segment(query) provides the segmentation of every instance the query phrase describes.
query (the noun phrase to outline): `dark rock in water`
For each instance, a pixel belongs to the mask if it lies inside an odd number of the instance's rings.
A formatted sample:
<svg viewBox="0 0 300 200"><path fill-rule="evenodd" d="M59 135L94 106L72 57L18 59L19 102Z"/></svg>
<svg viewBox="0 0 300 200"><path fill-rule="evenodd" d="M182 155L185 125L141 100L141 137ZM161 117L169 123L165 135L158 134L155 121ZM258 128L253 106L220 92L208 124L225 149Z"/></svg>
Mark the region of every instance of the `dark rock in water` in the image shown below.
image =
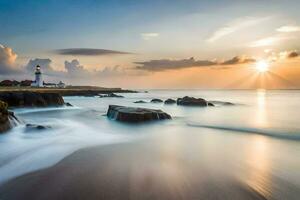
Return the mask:
<svg viewBox="0 0 300 200"><path fill-rule="evenodd" d="M68 102L67 103L66 101L65 106L72 107L74 106Z"/></svg>
<svg viewBox="0 0 300 200"><path fill-rule="evenodd" d="M57 93L50 93L36 92L20 91L17 91L13 92L0 92L0 100L5 102L7 103L9 107L37 107L56 106L60 106L64 105L64 101L61 95Z"/></svg>
<svg viewBox="0 0 300 200"><path fill-rule="evenodd" d="M157 120L171 119L170 115L160 110L149 109L145 108L129 107L120 106L116 105L110 105L107 112L107 116L111 119L114 119L119 121L130 122L139 122Z"/></svg>
<svg viewBox="0 0 300 200"><path fill-rule="evenodd" d="M152 99L151 102L154 103L160 103L164 101L160 99L159 99Z"/></svg>
<svg viewBox="0 0 300 200"><path fill-rule="evenodd" d="M167 99L167 101L166 99L164 103L167 104L175 104L177 102L173 99Z"/></svg>
<svg viewBox="0 0 300 200"><path fill-rule="evenodd" d="M197 98L185 96L186 97L181 98L178 98L177 101L177 105L190 106L199 106L201 107L214 106L213 104L208 102L204 99L200 98Z"/></svg>
<svg viewBox="0 0 300 200"><path fill-rule="evenodd" d="M212 103L210 102L209 101L207 105L210 106L216 106Z"/></svg>
<svg viewBox="0 0 300 200"><path fill-rule="evenodd" d="M42 130L52 128L50 126L46 126L33 124L26 124L26 129L29 130Z"/></svg>
<svg viewBox="0 0 300 200"><path fill-rule="evenodd" d="M106 94L99 94L100 99L101 98L110 97L120 98L124 98L124 96L115 94L113 93L110 93Z"/></svg>
<svg viewBox="0 0 300 200"><path fill-rule="evenodd" d="M234 106L235 104L230 102L216 101L211 101L209 102L216 105L227 106Z"/></svg>
<svg viewBox="0 0 300 200"><path fill-rule="evenodd" d="M17 121L18 121L13 112L7 110L8 106L8 104L2 101L0 101L0 133L6 132L14 126L15 126Z"/></svg>
<svg viewBox="0 0 300 200"><path fill-rule="evenodd" d="M133 102L136 103L148 103L142 100L140 100L138 101Z"/></svg>

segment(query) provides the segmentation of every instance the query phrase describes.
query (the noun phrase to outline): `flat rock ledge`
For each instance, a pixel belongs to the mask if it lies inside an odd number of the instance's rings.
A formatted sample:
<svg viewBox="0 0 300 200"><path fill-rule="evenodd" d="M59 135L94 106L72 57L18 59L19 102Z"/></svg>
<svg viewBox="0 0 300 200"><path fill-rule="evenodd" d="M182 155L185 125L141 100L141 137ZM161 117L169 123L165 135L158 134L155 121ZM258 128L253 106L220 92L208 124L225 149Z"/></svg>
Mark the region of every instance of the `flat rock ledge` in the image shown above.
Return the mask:
<svg viewBox="0 0 300 200"><path fill-rule="evenodd" d="M188 106L197 106L201 107L214 106L214 104L207 101L206 100L201 98L197 98L185 96L186 97L180 98L178 98L177 101L177 105Z"/></svg>
<svg viewBox="0 0 300 200"><path fill-rule="evenodd" d="M134 123L147 121L160 120L171 119L171 116L161 110L150 109L146 108L130 107L121 106L117 105L109 105L109 107L107 113L107 117L118 121L128 122L132 122Z"/></svg>
<svg viewBox="0 0 300 200"><path fill-rule="evenodd" d="M117 98L124 98L124 96L115 94L116 93L110 93L106 94L99 94L99 98L104 98L108 97Z"/></svg>
<svg viewBox="0 0 300 200"><path fill-rule="evenodd" d="M12 92L1 92L0 95L0 100L7 103L9 107L37 107L58 106L63 106L65 103L61 95L57 93L51 93L45 92L47 93L39 92L35 92L19 91L16 91Z"/></svg>

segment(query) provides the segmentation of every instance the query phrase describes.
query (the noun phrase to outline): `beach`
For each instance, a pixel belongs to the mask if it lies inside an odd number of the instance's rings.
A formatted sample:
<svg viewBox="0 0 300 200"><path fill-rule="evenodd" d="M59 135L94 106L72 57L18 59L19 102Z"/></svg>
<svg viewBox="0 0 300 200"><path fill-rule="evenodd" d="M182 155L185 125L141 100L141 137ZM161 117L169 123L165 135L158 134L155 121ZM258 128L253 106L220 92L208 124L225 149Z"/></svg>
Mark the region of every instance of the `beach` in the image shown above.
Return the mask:
<svg viewBox="0 0 300 200"><path fill-rule="evenodd" d="M145 199L297 199L300 193L299 126L295 108L298 104L299 92L291 91L182 91L149 91L149 93L137 93L123 94L126 98L64 97L75 107L15 109L15 114L27 122L51 126L53 128L42 131L26 131L22 124L1 136L0 175L3 179L0 183L0 199ZM114 121L105 116L108 104L116 104L161 109L172 115L172 120L131 124ZM153 98L165 99L179 97L186 94L204 98L210 100L234 102L233 106L220 105L205 108L185 107L160 103L146 103L140 106L132 102L139 100L149 101ZM287 98L290 104L283 104Z"/></svg>

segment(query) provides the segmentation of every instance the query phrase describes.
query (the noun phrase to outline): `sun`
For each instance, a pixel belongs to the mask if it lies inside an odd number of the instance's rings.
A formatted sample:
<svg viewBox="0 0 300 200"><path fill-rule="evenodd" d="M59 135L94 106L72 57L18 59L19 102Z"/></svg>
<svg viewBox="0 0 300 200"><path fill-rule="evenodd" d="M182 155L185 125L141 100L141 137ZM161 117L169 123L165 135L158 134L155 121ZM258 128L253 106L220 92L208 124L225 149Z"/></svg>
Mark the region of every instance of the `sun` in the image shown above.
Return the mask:
<svg viewBox="0 0 300 200"><path fill-rule="evenodd" d="M265 73L265 72L269 71L269 64L268 62L264 60L259 60L261 61L256 62L256 70L261 73Z"/></svg>

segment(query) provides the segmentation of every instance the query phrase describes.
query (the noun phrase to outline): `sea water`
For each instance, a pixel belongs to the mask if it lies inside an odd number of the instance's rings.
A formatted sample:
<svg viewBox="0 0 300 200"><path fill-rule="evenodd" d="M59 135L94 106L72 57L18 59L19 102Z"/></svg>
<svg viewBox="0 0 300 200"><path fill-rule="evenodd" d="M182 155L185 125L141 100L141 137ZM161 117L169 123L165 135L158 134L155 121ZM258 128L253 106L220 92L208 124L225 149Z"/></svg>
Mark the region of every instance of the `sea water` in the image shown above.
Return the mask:
<svg viewBox="0 0 300 200"><path fill-rule="evenodd" d="M180 152L181 147L186 146L184 155L195 161L199 161L215 172L237 177L246 182L250 186L267 196L271 193L279 198L282 193L289 193L295 195L300 194L300 91L296 90L151 90L147 93L134 93L122 94L125 98L73 97L64 97L65 101L71 103L74 107L47 108L15 109L14 111L21 120L20 124L7 133L0 135L0 184L14 177L54 165L67 156L80 149L100 145L105 145L151 139L155 138L159 145L173 154ZM145 123L135 125L117 122L109 119L105 116L108 106L113 104L120 105L160 109L170 114L173 119L164 121ZM176 99L185 96L201 97L211 101L217 101L214 107L189 107L159 103L134 104L135 101L142 100L149 102L153 98L159 98L163 100L170 98ZM49 126L50 128L43 130L26 129L27 123ZM225 105L221 102L231 102L235 105Z"/></svg>

